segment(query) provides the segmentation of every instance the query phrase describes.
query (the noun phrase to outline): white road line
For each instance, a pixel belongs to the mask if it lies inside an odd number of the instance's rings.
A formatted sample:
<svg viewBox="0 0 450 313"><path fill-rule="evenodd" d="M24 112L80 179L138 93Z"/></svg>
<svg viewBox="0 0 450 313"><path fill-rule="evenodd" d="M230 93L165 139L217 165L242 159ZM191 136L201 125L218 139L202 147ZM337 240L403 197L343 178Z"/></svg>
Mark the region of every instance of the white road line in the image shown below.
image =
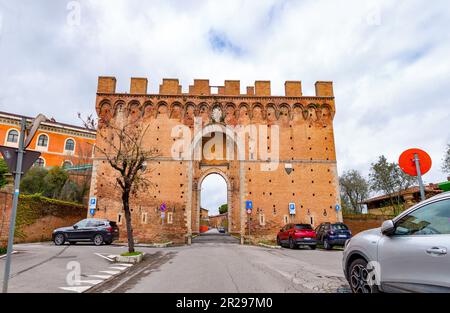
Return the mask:
<svg viewBox="0 0 450 313"><path fill-rule="evenodd" d="M73 282L80 284L90 284L94 285L102 282L104 280L76 280Z"/></svg>
<svg viewBox="0 0 450 313"><path fill-rule="evenodd" d="M90 286L79 286L75 287L59 287L59 288L64 290L76 292L81 293L85 291L90 288L92 287Z"/></svg>
<svg viewBox="0 0 450 313"><path fill-rule="evenodd" d="M112 266L108 268L112 269L116 269L121 271L126 269L127 267Z"/></svg>
<svg viewBox="0 0 450 313"><path fill-rule="evenodd" d="M103 279L107 279L112 277L112 275L87 275L90 277Z"/></svg>
<svg viewBox="0 0 450 313"><path fill-rule="evenodd" d="M134 264L121 263L117 263L116 265L130 267L134 266L132 265Z"/></svg>
<svg viewBox="0 0 450 313"><path fill-rule="evenodd" d="M120 271L99 271L102 273L111 274L109 275L114 275L120 273Z"/></svg>
<svg viewBox="0 0 450 313"><path fill-rule="evenodd" d="M108 260L108 261L112 262L115 260L110 258L111 254L109 257L103 255L99 253L93 253L96 255Z"/></svg>

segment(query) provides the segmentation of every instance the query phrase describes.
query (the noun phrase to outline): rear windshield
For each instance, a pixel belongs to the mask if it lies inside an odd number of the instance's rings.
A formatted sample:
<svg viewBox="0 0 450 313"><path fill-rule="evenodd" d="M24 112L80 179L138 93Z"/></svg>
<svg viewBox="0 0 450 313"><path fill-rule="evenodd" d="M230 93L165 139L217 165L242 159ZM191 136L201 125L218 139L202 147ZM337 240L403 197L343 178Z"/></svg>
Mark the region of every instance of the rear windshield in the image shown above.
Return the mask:
<svg viewBox="0 0 450 313"><path fill-rule="evenodd" d="M296 224L295 227L297 229L312 229L311 225L307 224Z"/></svg>
<svg viewBox="0 0 450 313"><path fill-rule="evenodd" d="M346 225L342 224L333 224L332 227L332 229L337 230L348 230L348 227Z"/></svg>

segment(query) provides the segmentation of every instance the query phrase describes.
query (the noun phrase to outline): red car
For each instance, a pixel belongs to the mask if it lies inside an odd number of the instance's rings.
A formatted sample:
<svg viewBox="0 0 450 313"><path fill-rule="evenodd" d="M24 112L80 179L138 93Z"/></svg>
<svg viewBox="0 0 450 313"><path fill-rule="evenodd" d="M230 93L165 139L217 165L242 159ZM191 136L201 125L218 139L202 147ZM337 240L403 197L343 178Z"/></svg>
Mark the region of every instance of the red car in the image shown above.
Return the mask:
<svg viewBox="0 0 450 313"><path fill-rule="evenodd" d="M277 235L277 244L281 246L288 245L290 249L294 249L300 246L308 246L313 250L317 247L316 233L310 224L287 224L281 229Z"/></svg>

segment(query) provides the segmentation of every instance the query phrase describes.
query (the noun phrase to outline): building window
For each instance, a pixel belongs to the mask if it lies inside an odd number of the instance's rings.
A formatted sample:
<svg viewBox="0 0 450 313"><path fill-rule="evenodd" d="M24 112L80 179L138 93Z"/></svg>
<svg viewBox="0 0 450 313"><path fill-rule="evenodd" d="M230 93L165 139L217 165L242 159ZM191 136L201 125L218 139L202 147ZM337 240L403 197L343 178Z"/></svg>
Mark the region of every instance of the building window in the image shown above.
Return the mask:
<svg viewBox="0 0 450 313"><path fill-rule="evenodd" d="M120 225L122 224L123 219L123 215L122 213L118 213L117 218L117 224Z"/></svg>
<svg viewBox="0 0 450 313"><path fill-rule="evenodd" d="M289 219L288 215L284 215L283 217L283 221L285 225L289 223Z"/></svg>
<svg viewBox="0 0 450 313"><path fill-rule="evenodd" d="M48 136L44 134L41 134L38 138L37 145L40 147L47 147L48 145Z"/></svg>
<svg viewBox="0 0 450 313"><path fill-rule="evenodd" d="M148 213L142 213L141 218L141 223L143 224L147 224L148 218Z"/></svg>
<svg viewBox="0 0 450 313"><path fill-rule="evenodd" d="M45 160L43 158L39 158L35 161L34 166L39 167L45 167Z"/></svg>
<svg viewBox="0 0 450 313"><path fill-rule="evenodd" d="M65 145L65 151L68 151L73 152L75 149L75 141L72 139L67 139Z"/></svg>
<svg viewBox="0 0 450 313"><path fill-rule="evenodd" d="M168 224L172 224L173 222L173 212L168 212L167 215L167 222Z"/></svg>
<svg viewBox="0 0 450 313"><path fill-rule="evenodd" d="M7 141L7 142L12 143L17 143L19 138L19 133L18 131L13 129L8 132Z"/></svg>
<svg viewBox="0 0 450 313"><path fill-rule="evenodd" d="M312 215L310 218L310 223L313 227L314 225L314 218Z"/></svg>
<svg viewBox="0 0 450 313"><path fill-rule="evenodd" d="M262 226L266 225L265 224L265 215L261 213L259 216L259 224Z"/></svg>
<svg viewBox="0 0 450 313"><path fill-rule="evenodd" d="M64 161L62 166L63 168L67 168L73 166L72 162L67 160L65 161Z"/></svg>

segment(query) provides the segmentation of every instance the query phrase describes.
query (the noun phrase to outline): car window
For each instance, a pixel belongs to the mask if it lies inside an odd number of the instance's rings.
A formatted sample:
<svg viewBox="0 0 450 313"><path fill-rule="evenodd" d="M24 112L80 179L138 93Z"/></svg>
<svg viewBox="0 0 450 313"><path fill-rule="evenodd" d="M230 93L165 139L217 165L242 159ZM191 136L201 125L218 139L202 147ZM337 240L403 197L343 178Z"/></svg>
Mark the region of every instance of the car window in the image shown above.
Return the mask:
<svg viewBox="0 0 450 313"><path fill-rule="evenodd" d="M85 228L86 227L95 227L98 221L94 220L87 220Z"/></svg>
<svg viewBox="0 0 450 313"><path fill-rule="evenodd" d="M312 229L311 225L307 224L296 224L295 227L297 229L311 230Z"/></svg>
<svg viewBox="0 0 450 313"><path fill-rule="evenodd" d="M424 206L408 214L397 221L395 233L397 235L422 235L445 234L450 234L450 199L439 201Z"/></svg>
<svg viewBox="0 0 450 313"><path fill-rule="evenodd" d="M347 226L343 224L333 224L332 227L333 230L348 230Z"/></svg>
<svg viewBox="0 0 450 313"><path fill-rule="evenodd" d="M89 220L85 219L81 221L79 221L79 222L75 224L78 228L81 228L86 227L88 221Z"/></svg>

